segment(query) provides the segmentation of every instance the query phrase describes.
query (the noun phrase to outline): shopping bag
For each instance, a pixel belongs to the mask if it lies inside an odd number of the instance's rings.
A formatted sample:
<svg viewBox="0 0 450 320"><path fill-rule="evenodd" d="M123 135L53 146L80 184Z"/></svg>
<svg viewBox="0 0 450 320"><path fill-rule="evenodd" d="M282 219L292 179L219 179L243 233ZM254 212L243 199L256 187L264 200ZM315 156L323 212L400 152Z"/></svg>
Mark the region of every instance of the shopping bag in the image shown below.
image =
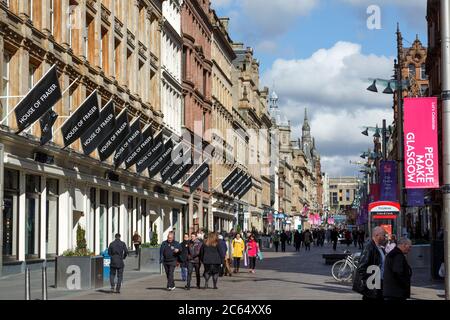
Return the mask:
<svg viewBox="0 0 450 320"><path fill-rule="evenodd" d="M248 257L246 252L244 252L244 266L247 267L248 265Z"/></svg>
<svg viewBox="0 0 450 320"><path fill-rule="evenodd" d="M445 264L443 263L442 262L439 270L439 276L443 278L445 278Z"/></svg>
<svg viewBox="0 0 450 320"><path fill-rule="evenodd" d="M262 261L264 258L263 253L260 251L258 251L258 259Z"/></svg>

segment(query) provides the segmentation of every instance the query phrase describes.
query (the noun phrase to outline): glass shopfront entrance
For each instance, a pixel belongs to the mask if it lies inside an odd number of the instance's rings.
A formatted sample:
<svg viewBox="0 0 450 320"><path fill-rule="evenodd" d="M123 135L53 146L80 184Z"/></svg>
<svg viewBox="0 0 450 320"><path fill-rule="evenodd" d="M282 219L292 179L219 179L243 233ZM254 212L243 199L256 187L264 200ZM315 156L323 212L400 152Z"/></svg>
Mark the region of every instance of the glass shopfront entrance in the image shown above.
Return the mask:
<svg viewBox="0 0 450 320"><path fill-rule="evenodd" d="M3 222L3 261L13 261L18 259L17 245L18 225L18 207L19 185L19 171L11 170L6 169L4 173L4 197Z"/></svg>
<svg viewBox="0 0 450 320"><path fill-rule="evenodd" d="M39 257L40 239L40 185L41 180L40 176L26 175L26 192L25 215L25 255L26 259L36 259Z"/></svg>

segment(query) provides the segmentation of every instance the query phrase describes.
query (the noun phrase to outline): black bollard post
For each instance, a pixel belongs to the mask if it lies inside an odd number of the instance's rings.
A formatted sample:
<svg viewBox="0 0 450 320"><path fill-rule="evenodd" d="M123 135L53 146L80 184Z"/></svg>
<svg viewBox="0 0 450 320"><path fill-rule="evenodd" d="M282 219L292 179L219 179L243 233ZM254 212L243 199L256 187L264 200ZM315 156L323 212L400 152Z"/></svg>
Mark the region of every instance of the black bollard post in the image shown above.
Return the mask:
<svg viewBox="0 0 450 320"><path fill-rule="evenodd" d="M43 266L42 269L42 300L48 300L47 283L47 267Z"/></svg>
<svg viewBox="0 0 450 320"><path fill-rule="evenodd" d="M25 300L31 300L30 276L30 269L27 267L25 270Z"/></svg>

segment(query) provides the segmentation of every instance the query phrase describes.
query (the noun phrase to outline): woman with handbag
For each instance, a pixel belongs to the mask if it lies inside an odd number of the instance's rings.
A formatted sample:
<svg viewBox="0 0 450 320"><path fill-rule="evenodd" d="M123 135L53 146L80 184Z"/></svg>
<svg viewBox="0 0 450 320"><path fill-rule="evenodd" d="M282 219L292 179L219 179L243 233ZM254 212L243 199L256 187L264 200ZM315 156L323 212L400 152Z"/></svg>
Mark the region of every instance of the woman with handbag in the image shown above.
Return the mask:
<svg viewBox="0 0 450 320"><path fill-rule="evenodd" d="M250 236L248 241L246 250L248 255L249 261L249 273L255 273L256 264L256 260L258 256L259 250L259 246L256 240L255 241L255 237L252 233Z"/></svg>

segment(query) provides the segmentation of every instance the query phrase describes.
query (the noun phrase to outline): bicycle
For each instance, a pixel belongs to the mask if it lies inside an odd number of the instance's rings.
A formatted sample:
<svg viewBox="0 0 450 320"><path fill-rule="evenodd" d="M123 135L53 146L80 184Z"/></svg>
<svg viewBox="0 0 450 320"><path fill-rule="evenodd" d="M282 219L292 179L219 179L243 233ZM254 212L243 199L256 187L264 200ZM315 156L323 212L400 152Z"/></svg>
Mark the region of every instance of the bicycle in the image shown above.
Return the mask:
<svg viewBox="0 0 450 320"><path fill-rule="evenodd" d="M332 275L335 280L340 282L344 282L351 281L353 277L354 271L356 270L357 266L358 259L360 255L360 253L356 253L352 255L349 255L344 259L338 261L333 264L332 269ZM350 253L346 251L345 253Z"/></svg>

